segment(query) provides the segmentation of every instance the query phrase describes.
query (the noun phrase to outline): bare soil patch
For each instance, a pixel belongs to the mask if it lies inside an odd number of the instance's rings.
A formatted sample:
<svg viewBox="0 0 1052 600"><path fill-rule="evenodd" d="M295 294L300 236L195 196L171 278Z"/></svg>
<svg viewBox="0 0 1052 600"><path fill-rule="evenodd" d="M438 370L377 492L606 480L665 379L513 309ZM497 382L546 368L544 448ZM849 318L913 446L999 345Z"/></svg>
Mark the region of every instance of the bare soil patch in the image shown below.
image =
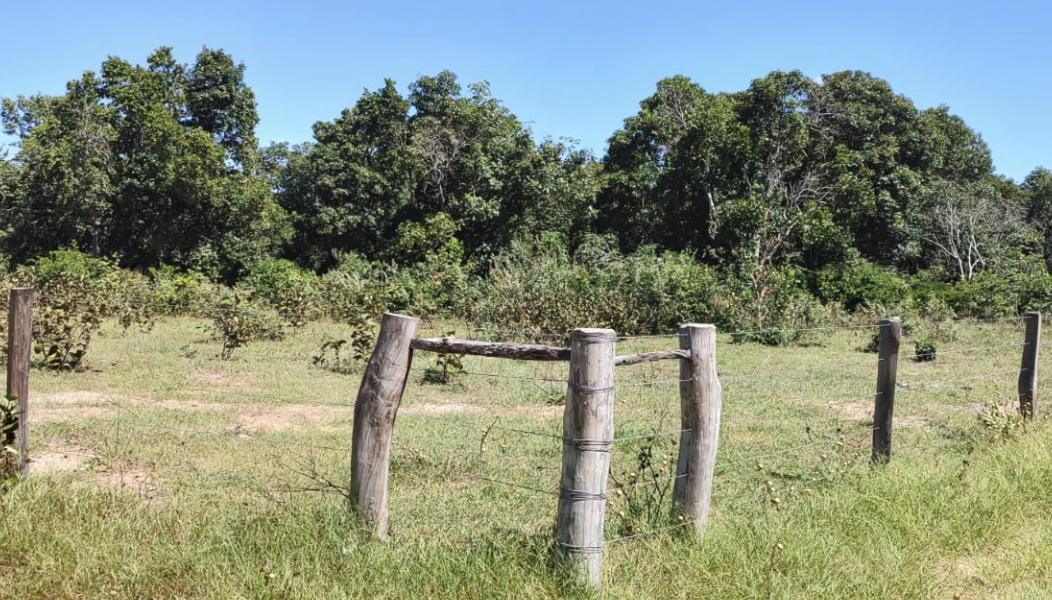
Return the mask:
<svg viewBox="0 0 1052 600"><path fill-rule="evenodd" d="M472 414L483 413L486 411L481 407L467 404L455 403L439 404L426 403L422 404L413 404L400 407L399 413L408 414L439 415L442 414Z"/></svg>
<svg viewBox="0 0 1052 600"><path fill-rule="evenodd" d="M84 470L89 462L95 460L97 456L94 451L88 448L77 446L55 449L46 449L33 452L30 456L29 470L31 474L69 472Z"/></svg>
<svg viewBox="0 0 1052 600"><path fill-rule="evenodd" d="M332 426L334 422L351 418L353 414L353 407L340 405L326 406L298 404L289 404L285 405L257 405L251 406L239 405L231 407L237 410L235 418L239 426L246 429L258 431L281 431L307 429L314 429L327 426Z"/></svg>
<svg viewBox="0 0 1052 600"><path fill-rule="evenodd" d="M839 418L851 420L871 420L873 417L873 410L874 408L872 403L854 402L846 403L829 403L828 406L830 410L834 411Z"/></svg>
<svg viewBox="0 0 1052 600"><path fill-rule="evenodd" d="M830 410L834 411L839 418L847 420L872 420L874 407L872 403L856 402L848 402L850 403L837 404L829 403ZM933 424L932 419L925 416L900 416L896 415L894 418L894 425L904 427L932 428Z"/></svg>
<svg viewBox="0 0 1052 600"><path fill-rule="evenodd" d="M30 420L34 422L63 421L86 418L99 417L109 418L115 416L119 409L117 405L126 405L141 402L141 398L119 394L103 393L88 391L70 391L38 396L31 399Z"/></svg>
<svg viewBox="0 0 1052 600"><path fill-rule="evenodd" d="M68 444L43 449L32 453L29 468L31 474L40 475L69 473L82 475L81 484L111 487L122 491L134 493L141 498L152 500L157 498L159 493L156 474L134 466L122 465L110 465L98 462L100 458L94 449L74 444Z"/></svg>
<svg viewBox="0 0 1052 600"><path fill-rule="evenodd" d="M986 596L983 592L986 582L978 575L978 571L973 564L971 559L964 556L955 560L943 562L935 566L935 574L940 583L941 593L939 597L948 600L975 600Z"/></svg>
<svg viewBox="0 0 1052 600"><path fill-rule="evenodd" d="M214 387L226 387L241 390L250 390L252 387L246 376L233 376L216 371L200 369L194 374L196 380Z"/></svg>

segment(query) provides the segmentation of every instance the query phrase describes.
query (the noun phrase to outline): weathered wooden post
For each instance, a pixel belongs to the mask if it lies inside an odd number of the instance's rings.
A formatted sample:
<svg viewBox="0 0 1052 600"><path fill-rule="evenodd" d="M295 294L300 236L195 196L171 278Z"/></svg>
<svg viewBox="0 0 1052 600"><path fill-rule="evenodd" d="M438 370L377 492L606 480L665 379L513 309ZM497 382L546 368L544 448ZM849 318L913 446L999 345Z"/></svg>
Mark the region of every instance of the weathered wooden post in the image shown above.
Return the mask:
<svg viewBox="0 0 1052 600"><path fill-rule="evenodd" d="M6 394L17 399L17 412L18 426L15 437L15 446L18 451L18 473L25 474L28 467L29 410L28 403L29 381L29 372L32 348L32 310L33 288L15 288L10 290L8 324L8 357Z"/></svg>
<svg viewBox="0 0 1052 600"><path fill-rule="evenodd" d="M714 469L718 445L722 403L722 389L716 370L716 333L714 325L688 324L679 329L680 348L689 352L689 359L680 360L681 427L679 452L673 498L685 517L691 519L698 534L703 533L708 518Z"/></svg>
<svg viewBox="0 0 1052 600"><path fill-rule="evenodd" d="M892 427L899 346L902 338L901 320L898 316L880 321L878 374L873 423L873 432L872 463L885 464L890 458L892 439Z"/></svg>
<svg viewBox="0 0 1052 600"><path fill-rule="evenodd" d="M572 332L568 395L564 415L562 471L558 511L557 540L566 553L572 570L581 581L597 588L601 585L606 491L613 437L614 366L616 335L611 329L577 329Z"/></svg>
<svg viewBox="0 0 1052 600"><path fill-rule="evenodd" d="M388 487L390 448L395 420L410 368L412 353L410 345L418 330L419 322L417 318L385 313L382 319L377 342L365 371L355 404L353 424L351 494L355 508L361 513L365 524L381 538L387 538L388 520Z"/></svg>
<svg viewBox="0 0 1052 600"><path fill-rule="evenodd" d="M1026 326L1024 347L1022 355L1022 362L1018 382L1018 391L1021 414L1026 418L1035 419L1037 415L1037 370L1041 329L1041 313L1036 311L1030 311L1024 314Z"/></svg>

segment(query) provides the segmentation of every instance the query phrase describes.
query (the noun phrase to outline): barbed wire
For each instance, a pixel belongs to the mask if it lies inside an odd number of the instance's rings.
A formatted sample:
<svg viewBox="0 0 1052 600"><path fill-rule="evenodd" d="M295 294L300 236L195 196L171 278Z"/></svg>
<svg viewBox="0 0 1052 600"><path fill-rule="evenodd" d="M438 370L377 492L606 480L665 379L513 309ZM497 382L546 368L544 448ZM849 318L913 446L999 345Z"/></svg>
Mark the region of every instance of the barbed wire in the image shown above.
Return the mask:
<svg viewBox="0 0 1052 600"><path fill-rule="evenodd" d="M948 355L981 355L992 351L999 350L1019 348L1029 346L1025 343L1016 343L999 346L987 346L957 350L943 351L939 351L932 353L928 353L922 352L909 355L899 355L899 359L915 359L919 357L924 358L933 356L942 357Z"/></svg>
<svg viewBox="0 0 1052 600"><path fill-rule="evenodd" d="M897 382L896 386L901 391L909 391L917 389L942 388L952 387L956 389L968 390L975 389L967 386L955 386L954 384L959 382L985 380L996 377L1015 374L1016 375L1030 371L1026 368L1017 368L1015 369L981 374L965 377L957 378L951 381L927 382L923 382L915 383L911 381L905 381Z"/></svg>
<svg viewBox="0 0 1052 600"><path fill-rule="evenodd" d="M720 381L734 381L747 380L791 373L810 373L818 371L841 369L847 367L871 365L880 361L871 359L864 361L858 361L813 367L786 369L771 371L752 371L747 375L720 375Z"/></svg>
<svg viewBox="0 0 1052 600"><path fill-rule="evenodd" d="M694 381L693 377L688 379L669 379L649 381L632 382L628 383L615 384L614 388L621 387L633 387L652 386L676 383L689 383Z"/></svg>
<svg viewBox="0 0 1052 600"><path fill-rule="evenodd" d="M728 474L734 466L752 462L754 463L767 458L788 454L826 443L832 443L839 446L845 444L846 434L841 432L838 436L825 436L811 440L806 443L787 448L778 449L716 465L717 469L714 473L714 477L719 477ZM879 425L864 429L862 432L872 432L880 429ZM856 431L851 433L855 435L861 432Z"/></svg>
<svg viewBox="0 0 1052 600"><path fill-rule="evenodd" d="M877 324L868 324L866 325L840 326L816 327L794 328L772 328L730 332L716 332L724 335L735 336L740 336L767 333L793 333L819 331L830 331L849 330L872 329L879 328L883 325Z"/></svg>

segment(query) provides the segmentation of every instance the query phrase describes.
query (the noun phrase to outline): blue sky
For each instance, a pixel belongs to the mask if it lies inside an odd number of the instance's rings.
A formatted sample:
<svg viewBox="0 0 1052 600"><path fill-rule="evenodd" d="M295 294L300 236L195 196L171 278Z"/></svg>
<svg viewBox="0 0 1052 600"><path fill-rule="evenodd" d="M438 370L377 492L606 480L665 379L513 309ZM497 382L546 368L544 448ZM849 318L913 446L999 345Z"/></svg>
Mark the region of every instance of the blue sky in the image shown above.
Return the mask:
<svg viewBox="0 0 1052 600"><path fill-rule="evenodd" d="M806 2L558 2L315 2L179 1L167 3L99 1L45 2L25 9L3 27L5 53L0 62L0 96L63 93L65 82L98 67L109 54L140 64L159 45L173 46L178 60L191 63L203 45L223 49L247 66L246 80L256 93L261 119L257 132L262 141L308 141L314 121L334 119L342 108L352 106L364 88L375 89L389 76L403 89L419 75L450 69L465 83L486 79L493 93L538 136L569 137L602 156L607 139L653 90L656 80L680 73L710 91L740 91L753 79L776 69L800 69L811 77L847 69L870 71L923 108L944 104L982 134L991 149L997 171L1019 181L1037 165L1052 167L1052 30L1052 8L1044 2L1009 0L998 2Z"/></svg>

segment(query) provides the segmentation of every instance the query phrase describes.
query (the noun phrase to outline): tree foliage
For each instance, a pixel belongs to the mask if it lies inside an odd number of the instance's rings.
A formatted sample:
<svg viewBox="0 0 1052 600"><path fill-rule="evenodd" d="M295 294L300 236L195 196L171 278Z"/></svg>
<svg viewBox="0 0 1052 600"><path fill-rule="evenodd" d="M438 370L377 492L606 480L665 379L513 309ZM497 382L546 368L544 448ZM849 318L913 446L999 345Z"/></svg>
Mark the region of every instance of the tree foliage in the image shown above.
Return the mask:
<svg viewBox="0 0 1052 600"><path fill-rule="evenodd" d="M99 75L90 71L68 84L65 96L3 99L4 130L20 136L20 148L13 161L19 166L18 189L11 203L5 247L20 261L75 242L95 255L116 254L129 266L145 267L165 263L202 269L216 276L235 276L260 254L275 251L287 235L287 222L265 183L250 172L259 153L253 129L258 121L252 90L244 83L244 65L235 63L224 51L203 48L192 66L176 62L171 49L163 46L149 56L145 67L111 56L102 65Z"/></svg>
<svg viewBox="0 0 1052 600"><path fill-rule="evenodd" d="M314 267L333 263L333 251L352 251L378 257L390 255L399 227L407 222L422 223L439 214L447 215L455 222L469 257L487 256L505 245L518 233L548 229L570 232L585 229L598 180L590 156L565 144L546 140L538 144L517 118L492 96L486 83L471 84L465 93L453 74L446 70L433 77L423 76L409 86L409 93L404 97L390 79L377 91L365 91L353 108L344 110L336 120L314 125L315 143L288 155L286 176L280 181L281 204L296 217L298 250ZM414 262L411 257L394 257L399 262Z"/></svg>
<svg viewBox="0 0 1052 600"><path fill-rule="evenodd" d="M1052 263L1052 173L1036 168L1021 185L994 174L990 151L981 136L945 106L922 109L869 72L843 71L812 78L799 71L772 71L736 93L712 93L683 75L662 79L612 136L602 161L565 140L538 139L490 90L486 81L464 85L449 71L419 77L403 88L388 79L330 120L314 123L312 142L260 147L254 131L260 119L244 66L222 50L202 48L192 63L181 63L163 46L138 65L115 56L68 83L64 95L3 98L0 109L4 131L20 141L0 159L0 266L7 268L71 245L136 269L188 269L211 279L239 280L260 288L263 274L284 274L282 289L327 270L334 294L354 299L353 319L384 304L428 313L501 315L526 296L537 265L548 264L574 283L597 276L654 291L663 272L718 278L729 301L705 295L705 303L720 305L737 325L763 328L820 314L815 298L859 310L870 302L909 303L911 281L924 303L934 294L947 307L1013 309L1043 297ZM656 319L633 322L638 297L601 300L624 313L609 318L634 331L656 326ZM296 290L271 289L269 301L291 315L317 300ZM476 292L496 284L522 297L487 303ZM553 293L538 302L566 311L563 293Z"/></svg>

